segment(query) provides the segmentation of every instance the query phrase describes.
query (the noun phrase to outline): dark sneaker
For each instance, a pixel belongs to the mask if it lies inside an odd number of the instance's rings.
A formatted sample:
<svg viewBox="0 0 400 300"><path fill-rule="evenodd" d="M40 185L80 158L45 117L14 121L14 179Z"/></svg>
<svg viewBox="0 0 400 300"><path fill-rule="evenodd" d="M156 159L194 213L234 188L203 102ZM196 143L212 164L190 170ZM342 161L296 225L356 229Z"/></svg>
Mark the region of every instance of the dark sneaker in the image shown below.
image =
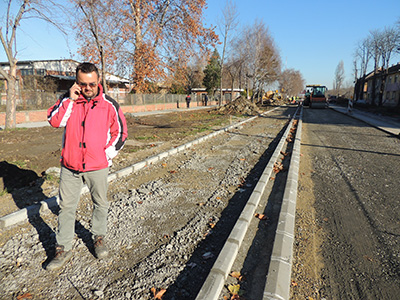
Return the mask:
<svg viewBox="0 0 400 300"><path fill-rule="evenodd" d="M105 244L104 237L102 236L95 236L94 239L94 246L95 254L98 259L104 258L108 256L108 249L106 245Z"/></svg>
<svg viewBox="0 0 400 300"><path fill-rule="evenodd" d="M64 246L58 245L56 247L56 252L55 256L51 262L47 265L46 269L51 271L59 269L72 257L72 250L68 251L64 251Z"/></svg>

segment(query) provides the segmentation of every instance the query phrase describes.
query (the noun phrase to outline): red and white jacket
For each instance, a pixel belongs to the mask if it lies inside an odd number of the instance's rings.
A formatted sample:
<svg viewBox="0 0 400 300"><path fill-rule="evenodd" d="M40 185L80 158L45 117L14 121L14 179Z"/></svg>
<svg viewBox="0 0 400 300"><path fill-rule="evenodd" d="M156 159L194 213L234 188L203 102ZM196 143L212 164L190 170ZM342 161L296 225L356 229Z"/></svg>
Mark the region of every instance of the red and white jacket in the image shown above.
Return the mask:
<svg viewBox="0 0 400 300"><path fill-rule="evenodd" d="M127 137L127 127L125 118L117 102L103 93L103 88L99 83L99 94L88 102L82 95L75 101L70 100L67 93L59 99L48 111L48 120L52 127L65 127L63 139L63 144L61 156L61 163L66 167L75 171L84 172L104 169L112 164L112 160L123 146Z"/></svg>

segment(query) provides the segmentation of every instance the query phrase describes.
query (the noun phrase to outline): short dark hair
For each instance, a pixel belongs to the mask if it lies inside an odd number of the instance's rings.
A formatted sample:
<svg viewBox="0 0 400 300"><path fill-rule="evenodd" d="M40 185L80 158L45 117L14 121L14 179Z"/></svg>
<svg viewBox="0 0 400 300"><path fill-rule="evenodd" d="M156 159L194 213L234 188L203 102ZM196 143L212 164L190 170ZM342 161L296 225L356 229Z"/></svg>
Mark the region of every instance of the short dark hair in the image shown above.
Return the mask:
<svg viewBox="0 0 400 300"><path fill-rule="evenodd" d="M85 74L95 72L99 78L99 73L98 68L92 63L88 62L84 62L80 64L79 64L76 69L76 76L78 75L78 71L80 71Z"/></svg>

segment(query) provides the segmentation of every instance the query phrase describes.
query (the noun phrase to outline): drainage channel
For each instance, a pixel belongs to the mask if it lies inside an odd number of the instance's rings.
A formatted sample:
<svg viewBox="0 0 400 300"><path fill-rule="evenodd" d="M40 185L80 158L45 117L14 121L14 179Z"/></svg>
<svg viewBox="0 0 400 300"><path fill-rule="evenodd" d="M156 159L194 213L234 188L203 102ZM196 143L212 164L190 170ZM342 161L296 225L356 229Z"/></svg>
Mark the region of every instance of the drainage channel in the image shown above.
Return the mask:
<svg viewBox="0 0 400 300"><path fill-rule="evenodd" d="M295 213L300 155L300 151L302 107L299 107L282 137L245 206L195 300L210 300L225 299L245 293L246 299L289 299L291 269L294 235ZM274 191L274 185L279 185L278 181L283 181L284 189L281 193ZM277 194L281 197L278 201L274 200ZM241 285L245 285L245 290L241 289ZM282 170L287 171L278 174ZM263 234L262 230L268 232ZM280 175L285 173L285 177Z"/></svg>

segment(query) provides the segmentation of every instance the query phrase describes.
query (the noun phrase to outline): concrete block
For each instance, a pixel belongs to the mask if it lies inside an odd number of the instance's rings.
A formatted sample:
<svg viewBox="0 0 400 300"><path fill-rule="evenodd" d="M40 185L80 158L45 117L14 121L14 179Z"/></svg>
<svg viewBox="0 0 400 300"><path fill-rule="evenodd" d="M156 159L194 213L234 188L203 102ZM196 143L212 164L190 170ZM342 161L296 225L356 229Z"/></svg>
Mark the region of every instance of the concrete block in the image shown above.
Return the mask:
<svg viewBox="0 0 400 300"><path fill-rule="evenodd" d="M109 174L107 178L107 181L110 182L118 178L117 174L115 173L111 173L113 174Z"/></svg>
<svg viewBox="0 0 400 300"><path fill-rule="evenodd" d="M291 269L291 265L282 261L274 259L271 259L267 278L267 282L264 291L263 300L270 299L290 299L290 287Z"/></svg>
<svg viewBox="0 0 400 300"><path fill-rule="evenodd" d="M240 219L245 220L249 222L251 221L254 216L255 211L257 207L257 205L251 204L248 203L243 210L240 216Z"/></svg>
<svg viewBox="0 0 400 300"><path fill-rule="evenodd" d="M147 164L148 165L153 164L159 161L159 157L157 156L152 156L145 159L145 160Z"/></svg>
<svg viewBox="0 0 400 300"><path fill-rule="evenodd" d="M294 238L281 232L277 232L275 238L274 245L271 257L271 261L274 259L276 259L286 263L287 264L291 265L293 256L293 242Z"/></svg>
<svg viewBox="0 0 400 300"><path fill-rule="evenodd" d="M186 146L184 145L182 145L174 149L178 150L176 151L179 152L180 152L186 149Z"/></svg>
<svg viewBox="0 0 400 300"><path fill-rule="evenodd" d="M201 289L196 298L196 300L217 300L219 296L225 282L225 279L223 274L216 272L211 271L203 285Z"/></svg>
<svg viewBox="0 0 400 300"><path fill-rule="evenodd" d="M120 178L130 175L133 171L133 167L131 166L129 167L127 167L116 172L114 173L116 174L118 178Z"/></svg>
<svg viewBox="0 0 400 300"><path fill-rule="evenodd" d="M234 243L236 242L239 248L247 232L250 222L246 219L239 219L236 223L230 234L228 238L228 242Z"/></svg>
<svg viewBox="0 0 400 300"><path fill-rule="evenodd" d="M258 191L253 190L253 192L247 202L247 205L254 205L252 206L257 207L259 203L262 196L262 193Z"/></svg>
<svg viewBox="0 0 400 300"><path fill-rule="evenodd" d="M235 243L234 243L227 241L225 244L213 266L212 270L216 270L222 274L224 275L224 279L226 279L229 273L236 258L239 248L239 246Z"/></svg>
<svg viewBox="0 0 400 300"><path fill-rule="evenodd" d="M159 159L160 160L161 160L169 156L169 154L166 150L165 152L163 152L158 155Z"/></svg>
<svg viewBox="0 0 400 300"><path fill-rule="evenodd" d="M133 165L132 164L133 172L135 172L146 167L147 165L146 161L143 161L136 163Z"/></svg>
<svg viewBox="0 0 400 300"><path fill-rule="evenodd" d="M277 228L277 232L283 232L292 236L294 236L295 220L295 216L284 212L281 212L279 219Z"/></svg>
<svg viewBox="0 0 400 300"><path fill-rule="evenodd" d="M174 155L174 154L178 153L178 149L177 148L173 148L169 150L168 151L169 156L170 155Z"/></svg>

